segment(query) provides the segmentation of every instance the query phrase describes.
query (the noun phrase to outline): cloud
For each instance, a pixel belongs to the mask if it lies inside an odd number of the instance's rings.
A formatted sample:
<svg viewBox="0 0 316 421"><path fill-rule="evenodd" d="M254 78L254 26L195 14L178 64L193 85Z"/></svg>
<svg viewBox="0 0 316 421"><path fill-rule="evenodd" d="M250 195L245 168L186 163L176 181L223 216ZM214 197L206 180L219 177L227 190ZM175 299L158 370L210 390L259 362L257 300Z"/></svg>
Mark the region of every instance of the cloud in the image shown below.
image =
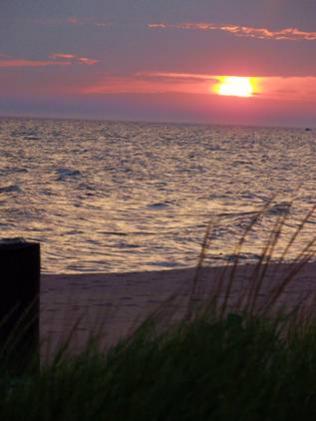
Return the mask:
<svg viewBox="0 0 316 421"><path fill-rule="evenodd" d="M71 62L72 63L78 63L88 65L94 65L96 64L100 61L98 60L86 57L79 56L74 54L64 53L54 53L49 56L50 59L60 61L66 60Z"/></svg>
<svg viewBox="0 0 316 421"><path fill-rule="evenodd" d="M260 79L261 90L262 92L261 96L273 99L284 99L292 101L302 100L307 101L315 102L316 94L316 76L306 76L304 77L264 77Z"/></svg>
<svg viewBox="0 0 316 421"><path fill-rule="evenodd" d="M105 21L94 18L87 18L71 16L67 18L51 18L29 19L23 17L23 22L27 22L38 25L45 26L92 26L99 27L108 28L112 26L112 21ZM18 20L22 20L22 19L15 19Z"/></svg>
<svg viewBox="0 0 316 421"><path fill-rule="evenodd" d="M303 31L297 28L287 28L274 31L267 28L259 28L255 27L230 24L224 25L225 24L207 23L181 23L177 24L159 23L153 23L146 26L150 29L156 30L175 29L189 30L212 31L221 31L230 33L235 36L269 40L286 40L295 41L299 40L316 41L316 32Z"/></svg>
<svg viewBox="0 0 316 421"><path fill-rule="evenodd" d="M89 65L93 65L98 63L100 61L98 60L92 59L85 57L77 57L77 61L82 64Z"/></svg>
<svg viewBox="0 0 316 421"><path fill-rule="evenodd" d="M142 77L158 78L163 79L171 79L202 80L206 80L210 81L213 80L213 76L206 74L190 73L168 72L140 72L135 75Z"/></svg>
<svg viewBox="0 0 316 421"><path fill-rule="evenodd" d="M151 94L180 93L203 94L208 92L209 87L212 82L212 76L206 75L175 73L154 72L150 73L142 72L124 76L114 76L110 75L105 77L101 80L93 85L86 87L80 92L84 94L94 94L98 95L103 94Z"/></svg>
<svg viewBox="0 0 316 421"><path fill-rule="evenodd" d="M66 66L71 64L70 62L66 61L61 62L61 61L36 60L20 59L2 59L0 56L0 68L10 68L29 67L34 68L52 66Z"/></svg>
<svg viewBox="0 0 316 421"><path fill-rule="evenodd" d="M9 56L0 53L0 68L27 68L25 67L34 68L38 68L52 66L69 66L77 63L85 65L93 65L98 63L98 60L66 53L55 53L50 55L48 60L35 60L29 59L13 58Z"/></svg>
<svg viewBox="0 0 316 421"><path fill-rule="evenodd" d="M218 82L219 78L216 76L205 74L182 73L170 72L139 72L134 74L122 76L118 76L108 75L96 83L83 89L80 93L97 95L108 94L156 94L175 93L198 94L210 94L212 86Z"/></svg>
<svg viewBox="0 0 316 421"><path fill-rule="evenodd" d="M188 94L215 95L216 91L215 86L223 80L224 75L195 74L189 73L163 72L141 72L124 76L115 76L109 75L92 85L84 87L81 91L82 94L91 95L126 94L156 94L177 93ZM316 94L316 77L284 77L275 76L271 77L251 77L255 91L253 96L258 99L266 99L286 101L298 101L296 100L315 102Z"/></svg>
<svg viewBox="0 0 316 421"><path fill-rule="evenodd" d="M80 18L73 16L72 16L67 19L66 19L65 23L72 25L78 26L81 25L90 25L98 27L108 27L112 26L112 23L109 21L101 21L94 18Z"/></svg>
<svg viewBox="0 0 316 421"><path fill-rule="evenodd" d="M71 54L61 53L54 53L49 56L52 59L58 59L65 60L63 59L70 60L75 58L75 55Z"/></svg>
<svg viewBox="0 0 316 421"><path fill-rule="evenodd" d="M69 17L66 22L72 25L79 25L81 23L78 18L77 18L74 16L70 17Z"/></svg>

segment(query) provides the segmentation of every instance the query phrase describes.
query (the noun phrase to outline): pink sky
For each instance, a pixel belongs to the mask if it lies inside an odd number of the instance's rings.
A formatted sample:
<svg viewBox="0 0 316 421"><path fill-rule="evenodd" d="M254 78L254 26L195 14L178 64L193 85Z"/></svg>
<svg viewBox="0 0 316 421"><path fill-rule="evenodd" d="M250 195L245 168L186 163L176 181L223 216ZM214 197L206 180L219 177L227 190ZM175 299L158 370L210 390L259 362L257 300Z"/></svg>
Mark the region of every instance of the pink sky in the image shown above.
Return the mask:
<svg viewBox="0 0 316 421"><path fill-rule="evenodd" d="M24 15L9 5L0 18L1 34L6 43L0 43L0 115L29 115L150 120L164 120L252 124L316 126L316 26L316 8L305 0L300 8L285 0L263 1L261 6L247 0L238 2L214 0L212 9L202 0L182 4L182 8L162 6L161 1L141 8L137 1L133 8L126 9L126 0L119 0L101 8L92 0L91 7L79 6L70 10L61 8L59 14L45 1L43 7L26 9ZM220 97L213 89L223 76L241 76L254 78L256 89L252 98Z"/></svg>

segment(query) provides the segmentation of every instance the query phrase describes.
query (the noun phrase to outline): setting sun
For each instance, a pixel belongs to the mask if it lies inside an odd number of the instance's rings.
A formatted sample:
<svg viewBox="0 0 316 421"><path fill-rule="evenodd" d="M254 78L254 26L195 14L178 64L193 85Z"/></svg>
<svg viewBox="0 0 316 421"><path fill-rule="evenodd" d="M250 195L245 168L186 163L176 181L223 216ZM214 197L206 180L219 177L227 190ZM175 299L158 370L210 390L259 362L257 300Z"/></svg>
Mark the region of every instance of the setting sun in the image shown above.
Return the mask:
<svg viewBox="0 0 316 421"><path fill-rule="evenodd" d="M245 77L228 76L224 76L219 78L219 82L215 87L215 92L220 95L227 96L249 97L253 96L254 92L254 87L253 87L251 78Z"/></svg>

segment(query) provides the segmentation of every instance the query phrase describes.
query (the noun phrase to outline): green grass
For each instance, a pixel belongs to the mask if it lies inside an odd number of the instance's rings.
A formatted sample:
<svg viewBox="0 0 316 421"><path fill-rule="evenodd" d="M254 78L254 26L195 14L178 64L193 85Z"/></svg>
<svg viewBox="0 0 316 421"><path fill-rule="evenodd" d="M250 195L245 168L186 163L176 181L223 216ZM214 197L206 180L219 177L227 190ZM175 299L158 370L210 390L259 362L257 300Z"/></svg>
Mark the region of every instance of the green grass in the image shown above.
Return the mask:
<svg viewBox="0 0 316 421"><path fill-rule="evenodd" d="M2 376L0 386L0 419L9 420L35 420L161 420L165 421L172 420L279 420L314 419L316 412L316 327L312 326L302 334L296 330L284 339L280 338L279 324L254 318L248 319L235 314L230 314L221 321L211 317L198 318L190 322L184 322L159 334L152 323L145 324L129 341L122 342L106 355L99 353L92 344L80 356L56 361L39 372L17 378Z"/></svg>
<svg viewBox="0 0 316 421"><path fill-rule="evenodd" d="M93 339L87 346L86 350L78 356L68 357L63 348L52 362L42 365L41 369L28 371L15 378L3 367L0 378L0 420L41 420L170 421L187 421L227 420L232 421L313 420L316 416L316 324L312 313L308 313L306 308L286 309L281 313L273 311L281 294L296 273L313 255L313 240L306 245L291 270L269 294L266 306L258 308L258 298L266 273L266 267L280 238L285 219L281 219L276 224L263 248L262 257L254 267L251 286L245 299L231 310L229 298L239 260L227 268L228 280L224 285L223 278L219 279L213 294L200 308L193 304L199 281L199 275L208 245L209 229L206 235L197 269L197 274L193 281L192 294L187 313L182 322L170 323L163 318L164 308L160 308L153 314L130 336L106 353L102 353ZM286 253L297 238L307 219L289 240L279 263L283 263ZM237 252L241 253L244 237L237 245ZM244 236L250 231L257 220L253 220Z"/></svg>

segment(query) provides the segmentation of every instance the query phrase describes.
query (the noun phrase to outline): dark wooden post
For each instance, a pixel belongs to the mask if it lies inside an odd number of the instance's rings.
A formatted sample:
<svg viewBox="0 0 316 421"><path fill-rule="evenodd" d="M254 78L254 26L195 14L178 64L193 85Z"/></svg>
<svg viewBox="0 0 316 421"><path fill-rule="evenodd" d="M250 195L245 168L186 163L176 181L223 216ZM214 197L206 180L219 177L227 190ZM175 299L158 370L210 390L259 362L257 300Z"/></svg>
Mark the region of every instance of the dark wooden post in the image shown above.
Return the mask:
<svg viewBox="0 0 316 421"><path fill-rule="evenodd" d="M20 372L27 368L31 362L38 360L39 356L39 302L40 280L40 244L28 242L20 239L5 239L0 241L0 286L1 290L0 295L0 357L2 362L15 371Z"/></svg>

